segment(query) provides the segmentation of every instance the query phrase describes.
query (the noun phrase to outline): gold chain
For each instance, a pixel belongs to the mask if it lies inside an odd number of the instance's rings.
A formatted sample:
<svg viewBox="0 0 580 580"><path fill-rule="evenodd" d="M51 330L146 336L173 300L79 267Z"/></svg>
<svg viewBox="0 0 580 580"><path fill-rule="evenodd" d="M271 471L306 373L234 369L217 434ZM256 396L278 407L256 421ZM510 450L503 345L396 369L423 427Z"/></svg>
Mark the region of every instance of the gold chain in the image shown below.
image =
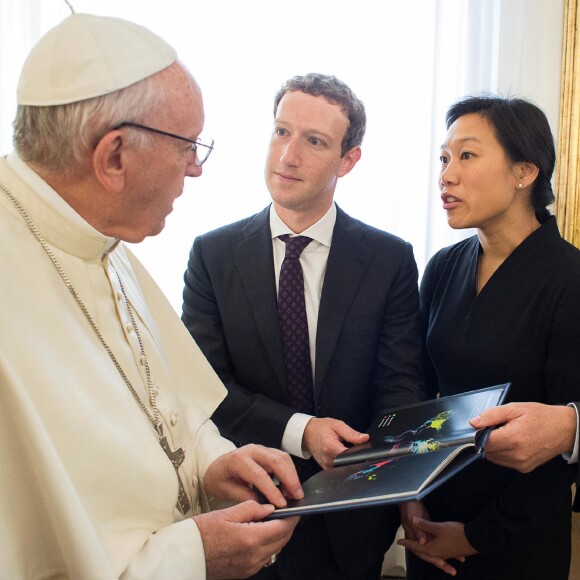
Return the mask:
<svg viewBox="0 0 580 580"><path fill-rule="evenodd" d="M113 268L119 282L128 312L140 346L141 356L145 369L150 404L153 410L152 414L142 400L126 375L101 333L88 310L53 252L36 226L18 200L0 183L0 188L16 208L28 226L30 230L40 243L76 302L90 324L94 331L132 395L157 432L162 436L162 426L160 420L160 414L157 404L157 387L153 385L149 366L135 318L123 285L117 271Z"/></svg>

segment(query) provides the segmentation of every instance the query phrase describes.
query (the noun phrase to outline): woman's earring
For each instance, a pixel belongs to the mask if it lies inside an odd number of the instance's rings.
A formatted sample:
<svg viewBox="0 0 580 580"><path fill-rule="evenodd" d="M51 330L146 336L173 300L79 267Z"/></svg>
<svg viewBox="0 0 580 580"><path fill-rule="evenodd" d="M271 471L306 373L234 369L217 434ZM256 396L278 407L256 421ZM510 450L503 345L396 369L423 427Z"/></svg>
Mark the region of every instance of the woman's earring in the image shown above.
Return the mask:
<svg viewBox="0 0 580 580"><path fill-rule="evenodd" d="M518 184L518 189L521 189L523 186L523 184L521 183Z"/></svg>

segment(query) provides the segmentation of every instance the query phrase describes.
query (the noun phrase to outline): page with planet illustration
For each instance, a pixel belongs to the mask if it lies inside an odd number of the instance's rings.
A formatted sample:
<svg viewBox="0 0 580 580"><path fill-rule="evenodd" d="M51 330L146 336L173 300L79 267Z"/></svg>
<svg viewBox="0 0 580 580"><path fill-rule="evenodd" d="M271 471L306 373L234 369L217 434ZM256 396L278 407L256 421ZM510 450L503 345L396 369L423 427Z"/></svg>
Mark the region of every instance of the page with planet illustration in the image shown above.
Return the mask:
<svg viewBox="0 0 580 580"><path fill-rule="evenodd" d="M481 447L490 429L477 430L470 425L469 420L480 414L484 409L498 406L504 399L510 383L503 384L397 408L383 414L368 431L371 439L366 443L352 447L335 457L334 467L387 457L428 453L442 448L469 443Z"/></svg>

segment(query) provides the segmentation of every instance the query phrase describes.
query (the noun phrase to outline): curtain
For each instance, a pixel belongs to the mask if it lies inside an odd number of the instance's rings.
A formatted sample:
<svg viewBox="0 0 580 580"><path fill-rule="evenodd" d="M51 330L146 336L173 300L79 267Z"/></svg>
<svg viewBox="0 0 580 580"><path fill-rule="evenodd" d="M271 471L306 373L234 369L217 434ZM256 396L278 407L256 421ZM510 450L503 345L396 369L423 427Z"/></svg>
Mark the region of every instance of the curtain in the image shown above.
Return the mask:
<svg viewBox="0 0 580 580"><path fill-rule="evenodd" d="M558 159L556 175L556 214L560 231L565 238L576 246L580 248L580 165L579 161L580 147L580 37L579 33L580 19L580 11L578 7L578 0L566 0L564 26L560 112L560 127L558 143Z"/></svg>

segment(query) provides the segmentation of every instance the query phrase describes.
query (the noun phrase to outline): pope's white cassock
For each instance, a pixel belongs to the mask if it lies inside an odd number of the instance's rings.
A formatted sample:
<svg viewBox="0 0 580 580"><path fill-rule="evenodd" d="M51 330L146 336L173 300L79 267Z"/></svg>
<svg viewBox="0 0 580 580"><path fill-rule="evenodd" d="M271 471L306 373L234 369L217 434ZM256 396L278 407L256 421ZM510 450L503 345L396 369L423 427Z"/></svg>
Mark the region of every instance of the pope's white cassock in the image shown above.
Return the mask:
<svg viewBox="0 0 580 580"><path fill-rule="evenodd" d="M206 577L202 539L191 516L209 508L201 486L205 470L214 459L234 446L220 436L209 418L226 391L153 280L124 244L100 234L71 209L56 193L14 154L0 160L0 183L20 202L47 242L139 396L148 405L145 373L138 336L142 339L153 382L158 389L158 404L165 433L172 449L182 446L186 459L178 471L193 509L184 516L177 510L178 479L172 464L162 449L152 425L134 399L106 351L47 254L9 198L0 192L0 580L52 578L90 579L131 578L177 579ZM121 279L136 318L136 333L117 276Z"/></svg>

